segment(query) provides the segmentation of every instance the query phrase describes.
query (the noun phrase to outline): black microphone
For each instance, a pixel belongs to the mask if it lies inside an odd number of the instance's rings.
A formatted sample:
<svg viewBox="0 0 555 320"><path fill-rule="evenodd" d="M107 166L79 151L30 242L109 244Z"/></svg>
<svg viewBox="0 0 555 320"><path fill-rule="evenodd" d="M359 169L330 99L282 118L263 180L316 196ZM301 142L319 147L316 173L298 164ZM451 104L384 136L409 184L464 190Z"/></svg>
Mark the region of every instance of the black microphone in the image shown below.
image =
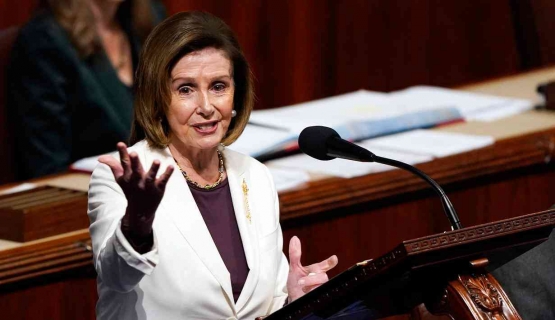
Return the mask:
<svg viewBox="0 0 555 320"><path fill-rule="evenodd" d="M350 142L342 139L336 131L330 128L322 126L312 126L304 129L301 133L298 140L301 151L310 156L317 159L326 161L336 158L340 158L362 162L374 162L392 166L406 170L418 176L430 184L436 192L440 196L445 214L446 214L453 230L461 229L462 227L456 212L452 204L443 190L437 183L426 174L418 169L408 164L395 160L377 156L368 150Z"/></svg>

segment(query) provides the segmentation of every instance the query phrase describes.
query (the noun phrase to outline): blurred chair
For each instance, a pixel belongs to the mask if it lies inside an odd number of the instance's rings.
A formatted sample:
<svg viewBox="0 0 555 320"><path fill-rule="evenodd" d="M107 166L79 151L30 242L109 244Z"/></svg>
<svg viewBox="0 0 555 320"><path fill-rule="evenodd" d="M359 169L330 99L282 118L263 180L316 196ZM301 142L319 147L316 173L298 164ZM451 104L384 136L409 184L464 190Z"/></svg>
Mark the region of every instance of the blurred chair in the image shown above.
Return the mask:
<svg viewBox="0 0 555 320"><path fill-rule="evenodd" d="M8 120L7 91L7 85L9 80L7 78L7 69L11 50L18 33L19 27L11 27L6 29L0 30L0 184L16 181L16 161L14 134L12 129L13 125Z"/></svg>

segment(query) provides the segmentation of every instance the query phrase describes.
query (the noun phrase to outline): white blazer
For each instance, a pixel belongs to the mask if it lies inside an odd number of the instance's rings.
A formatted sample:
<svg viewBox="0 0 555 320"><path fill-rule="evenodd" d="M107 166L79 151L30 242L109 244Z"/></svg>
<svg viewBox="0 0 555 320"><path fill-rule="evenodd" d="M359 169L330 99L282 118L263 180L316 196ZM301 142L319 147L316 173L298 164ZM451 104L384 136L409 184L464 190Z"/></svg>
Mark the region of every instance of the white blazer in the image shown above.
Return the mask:
<svg viewBox="0 0 555 320"><path fill-rule="evenodd" d="M265 166L252 158L227 149L223 153L236 217L249 269L249 273L238 301L234 302L229 273L214 243L183 176L176 169L170 178L153 223L154 246L151 251L142 255L136 252L124 237L120 229L120 222L126 210L127 201L108 166L100 163L94 171L90 182L88 212L91 223L90 233L92 237L99 298L97 305L97 319L160 319L164 320L181 319L251 319L268 314L282 307L287 296L286 287L288 272L288 263L282 251L283 241L279 218L279 202L271 175ZM168 149L162 150L150 148L144 140L128 149L137 152L146 171L155 158L161 161L160 174L170 164L177 167ZM245 196L242 186L244 182L249 189ZM250 210L250 222L247 216Z"/></svg>

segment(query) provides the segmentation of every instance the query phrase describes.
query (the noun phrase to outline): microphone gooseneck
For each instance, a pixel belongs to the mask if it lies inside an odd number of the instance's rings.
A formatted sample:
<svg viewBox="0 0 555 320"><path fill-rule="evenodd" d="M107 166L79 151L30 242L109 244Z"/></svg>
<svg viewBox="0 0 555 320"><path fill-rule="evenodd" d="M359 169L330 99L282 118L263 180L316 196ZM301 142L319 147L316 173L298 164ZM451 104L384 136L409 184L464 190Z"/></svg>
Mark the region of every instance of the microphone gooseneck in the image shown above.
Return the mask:
<svg viewBox="0 0 555 320"><path fill-rule="evenodd" d="M330 160L336 158L341 158L355 161L366 162L375 162L399 168L410 172L416 175L428 183L436 192L440 196L443 208L453 230L461 229L462 227L457 214L451 202L441 187L435 181L422 171L408 164L395 160L377 156L368 150L350 142L342 139L336 131L330 128L321 126L312 126L304 129L299 136L299 148L306 154L320 160Z"/></svg>
<svg viewBox="0 0 555 320"><path fill-rule="evenodd" d="M460 222L457 214L452 204L443 189L433 179L423 172L415 167L405 163L395 160L381 157L374 155L374 160L375 162L400 168L415 174L427 182L428 182L440 197L443 207L445 213L450 223L453 230L457 230L463 228Z"/></svg>

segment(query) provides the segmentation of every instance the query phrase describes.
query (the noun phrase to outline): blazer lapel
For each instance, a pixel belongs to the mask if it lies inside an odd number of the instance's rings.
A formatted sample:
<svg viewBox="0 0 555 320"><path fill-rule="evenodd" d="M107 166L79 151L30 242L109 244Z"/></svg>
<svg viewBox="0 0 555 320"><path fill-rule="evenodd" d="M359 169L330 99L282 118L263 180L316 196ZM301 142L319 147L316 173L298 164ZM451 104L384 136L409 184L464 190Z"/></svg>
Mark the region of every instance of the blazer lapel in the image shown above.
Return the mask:
<svg viewBox="0 0 555 320"><path fill-rule="evenodd" d="M255 290L259 277L259 248L257 244L258 237L254 219L257 219L250 210L248 203L252 200L247 189L251 186L249 173L245 170L245 164L241 162L244 158L225 152L224 153L226 164L226 170L236 218L243 245L245 254L249 268L249 273L236 305L237 312L241 311L249 300Z"/></svg>
<svg viewBox="0 0 555 320"><path fill-rule="evenodd" d="M168 181L163 199L160 205L166 211L185 239L205 266L219 283L223 290L227 295L228 301L234 302L230 279L230 275L219 253L192 195L186 181L179 171L168 149L163 151L165 159L166 166L161 166L160 173L164 170L167 165L173 165L176 169Z"/></svg>

